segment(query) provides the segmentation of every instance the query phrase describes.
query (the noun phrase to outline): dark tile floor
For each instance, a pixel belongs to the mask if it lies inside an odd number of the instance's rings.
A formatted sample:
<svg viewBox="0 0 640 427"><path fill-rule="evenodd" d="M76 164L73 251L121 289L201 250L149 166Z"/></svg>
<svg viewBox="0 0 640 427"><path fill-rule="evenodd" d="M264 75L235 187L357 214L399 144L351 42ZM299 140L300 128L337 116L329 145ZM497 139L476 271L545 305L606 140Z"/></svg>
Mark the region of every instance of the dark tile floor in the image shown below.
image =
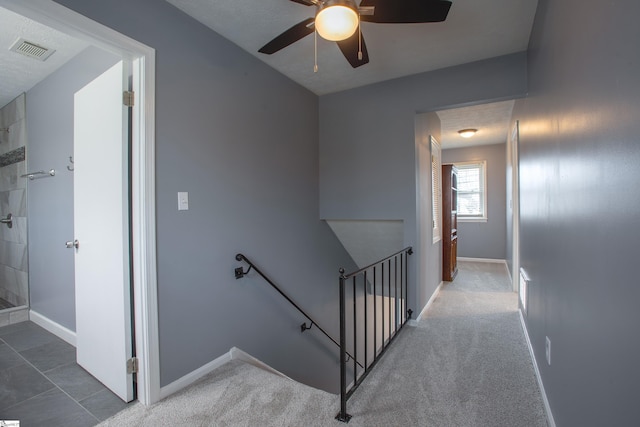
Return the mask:
<svg viewBox="0 0 640 427"><path fill-rule="evenodd" d="M32 322L22 322L0 328L0 420L21 420L20 427L36 427L45 426L86 427L95 425L125 408L127 405L79 366L75 359L75 348Z"/></svg>

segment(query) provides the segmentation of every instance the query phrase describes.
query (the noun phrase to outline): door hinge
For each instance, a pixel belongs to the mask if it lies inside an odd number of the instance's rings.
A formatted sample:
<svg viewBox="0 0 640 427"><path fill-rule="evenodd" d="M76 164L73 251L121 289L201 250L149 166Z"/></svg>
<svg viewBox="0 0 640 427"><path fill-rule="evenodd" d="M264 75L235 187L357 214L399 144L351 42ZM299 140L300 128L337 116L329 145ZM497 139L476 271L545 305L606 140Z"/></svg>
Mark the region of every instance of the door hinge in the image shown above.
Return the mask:
<svg viewBox="0 0 640 427"><path fill-rule="evenodd" d="M128 359L126 364L127 374L131 374L138 373L138 359L135 357Z"/></svg>
<svg viewBox="0 0 640 427"><path fill-rule="evenodd" d="M132 91L124 91L123 94L123 104L128 107L133 107L135 99L134 98L134 92Z"/></svg>

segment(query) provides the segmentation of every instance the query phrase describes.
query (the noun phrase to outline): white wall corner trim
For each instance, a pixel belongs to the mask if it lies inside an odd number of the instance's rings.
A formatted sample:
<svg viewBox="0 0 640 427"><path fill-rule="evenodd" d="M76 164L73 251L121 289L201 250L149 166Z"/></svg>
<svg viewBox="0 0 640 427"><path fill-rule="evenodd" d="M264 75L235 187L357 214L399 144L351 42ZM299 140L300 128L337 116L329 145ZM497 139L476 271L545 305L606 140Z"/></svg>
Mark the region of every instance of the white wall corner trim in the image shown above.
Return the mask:
<svg viewBox="0 0 640 427"><path fill-rule="evenodd" d="M212 361L193 371L175 381L160 389L160 399L163 399L173 394L194 383L214 370L233 359L232 354L233 348L229 352L225 353Z"/></svg>
<svg viewBox="0 0 640 427"><path fill-rule="evenodd" d="M429 308L438 295L442 288L444 283L442 280L436 289L431 296L427 303L421 311L415 320L411 318L407 323L408 326L413 326L413 327L417 326L419 321L423 318Z"/></svg>
<svg viewBox="0 0 640 427"><path fill-rule="evenodd" d="M550 427L556 427L556 425L553 416L546 393L544 387L540 373L531 342L529 336L524 317L521 310L518 310L520 319L527 345L532 361L533 366L535 371L535 375L540 389L547 417L548 422Z"/></svg>
<svg viewBox="0 0 640 427"><path fill-rule="evenodd" d="M75 347L76 345L76 333L73 331L61 325L38 313L30 309L29 316L31 321L49 332L55 335L66 342Z"/></svg>

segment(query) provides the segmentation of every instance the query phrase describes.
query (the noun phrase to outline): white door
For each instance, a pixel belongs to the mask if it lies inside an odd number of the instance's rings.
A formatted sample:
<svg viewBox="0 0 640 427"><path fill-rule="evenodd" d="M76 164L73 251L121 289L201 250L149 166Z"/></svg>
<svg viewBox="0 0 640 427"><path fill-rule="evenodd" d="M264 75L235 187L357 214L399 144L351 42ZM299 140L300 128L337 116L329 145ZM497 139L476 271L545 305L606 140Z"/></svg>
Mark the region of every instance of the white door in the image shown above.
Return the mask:
<svg viewBox="0 0 640 427"><path fill-rule="evenodd" d="M133 400L133 377L127 373L126 362L132 355L132 326L130 286L128 176L128 108L123 105L123 92L128 86L128 67L121 61L76 93L74 100L74 235L77 242L75 251L76 339L78 363L126 402Z"/></svg>

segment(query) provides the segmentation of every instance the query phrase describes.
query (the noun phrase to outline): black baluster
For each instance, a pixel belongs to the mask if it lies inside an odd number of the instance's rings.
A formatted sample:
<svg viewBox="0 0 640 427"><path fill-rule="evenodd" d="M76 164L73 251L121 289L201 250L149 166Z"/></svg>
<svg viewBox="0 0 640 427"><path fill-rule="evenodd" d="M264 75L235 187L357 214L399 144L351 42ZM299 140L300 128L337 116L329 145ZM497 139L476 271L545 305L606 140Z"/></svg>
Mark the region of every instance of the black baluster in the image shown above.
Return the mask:
<svg viewBox="0 0 640 427"><path fill-rule="evenodd" d="M363 325L364 333L364 361L365 373L368 369L368 327L367 329L368 323L368 309L367 305L368 301L367 294L367 272L365 269L363 276L364 310L364 327Z"/></svg>
<svg viewBox="0 0 640 427"><path fill-rule="evenodd" d="M374 275L373 286L373 291L374 313L374 319L373 332L374 354L374 361L377 356L377 300L376 289L377 281L376 268L374 265L373 270Z"/></svg>

